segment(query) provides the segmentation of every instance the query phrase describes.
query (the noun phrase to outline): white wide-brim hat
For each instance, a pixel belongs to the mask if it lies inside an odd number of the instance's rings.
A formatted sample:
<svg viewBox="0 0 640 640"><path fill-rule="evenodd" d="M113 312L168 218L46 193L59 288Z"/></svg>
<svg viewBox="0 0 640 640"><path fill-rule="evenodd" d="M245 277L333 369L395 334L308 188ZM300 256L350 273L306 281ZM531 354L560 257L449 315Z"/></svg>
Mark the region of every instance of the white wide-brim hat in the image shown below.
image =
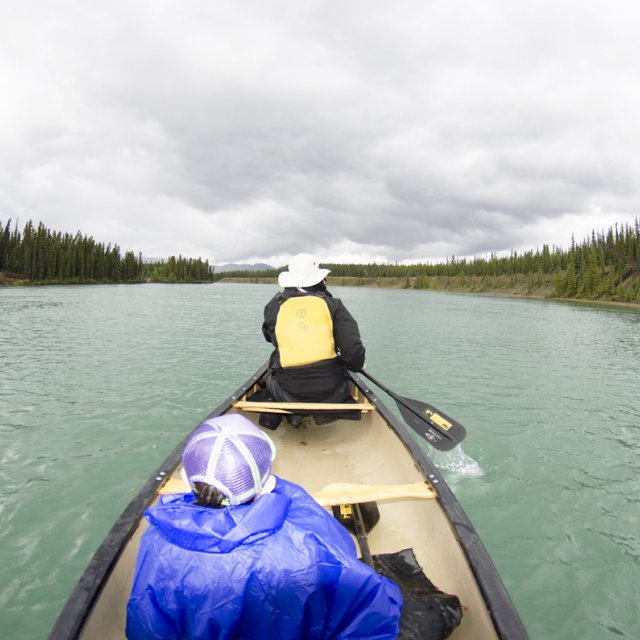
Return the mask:
<svg viewBox="0 0 640 640"><path fill-rule="evenodd" d="M302 287L311 286L320 283L330 273L330 269L319 268L318 262L316 258L309 254L299 254L292 258L288 266L288 271L281 272L278 278L279 285L284 288L289 287Z"/></svg>

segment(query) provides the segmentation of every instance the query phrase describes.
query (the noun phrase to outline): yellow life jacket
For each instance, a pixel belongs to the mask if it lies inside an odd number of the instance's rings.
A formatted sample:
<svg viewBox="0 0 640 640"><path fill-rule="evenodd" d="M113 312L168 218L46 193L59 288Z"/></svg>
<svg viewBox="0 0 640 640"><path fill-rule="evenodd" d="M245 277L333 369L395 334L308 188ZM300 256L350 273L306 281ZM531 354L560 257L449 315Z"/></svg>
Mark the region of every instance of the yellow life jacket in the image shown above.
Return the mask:
<svg viewBox="0 0 640 640"><path fill-rule="evenodd" d="M291 297L281 304L277 317L275 331L280 357L281 367L301 366L337 357L333 335L333 323L328 306L322 298L313 295Z"/></svg>

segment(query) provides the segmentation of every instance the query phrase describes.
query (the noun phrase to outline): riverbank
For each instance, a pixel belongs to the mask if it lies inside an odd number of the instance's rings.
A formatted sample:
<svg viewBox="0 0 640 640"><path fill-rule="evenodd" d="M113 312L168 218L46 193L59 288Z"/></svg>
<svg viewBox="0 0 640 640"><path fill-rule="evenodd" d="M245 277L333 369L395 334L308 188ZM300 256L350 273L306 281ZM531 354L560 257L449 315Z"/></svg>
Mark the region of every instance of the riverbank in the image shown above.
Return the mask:
<svg viewBox="0 0 640 640"><path fill-rule="evenodd" d="M4 271L0 271L0 286L26 285L28 284L28 280L19 274Z"/></svg>
<svg viewBox="0 0 640 640"><path fill-rule="evenodd" d="M106 285L125 284L129 285L142 284L211 284L210 280L180 280L169 277L165 278L155 277L122 281L100 280L87 280L76 278L65 280L54 279L48 280L30 280L24 277L20 274L0 271L0 286L31 286L35 287L44 286L59 286Z"/></svg>
<svg viewBox="0 0 640 640"><path fill-rule="evenodd" d="M640 302L632 300L620 300L604 298L562 297L554 295L553 276L542 274L532 275L515 274L508 276L446 276L418 277L327 277L328 286L364 287L445 291L460 293L471 293L496 296L542 299L617 306L640 309ZM0 286L28 286L66 284L109 284L93 282L73 282L61 283L55 282L35 283L25 279L19 274L0 272ZM217 281L221 283L234 282L277 285L277 278L255 277L226 277ZM195 282L191 284L202 284Z"/></svg>
<svg viewBox="0 0 640 640"><path fill-rule="evenodd" d="M363 287L446 291L460 293L472 293L485 295L566 301L581 303L600 304L626 307L640 309L640 302L614 299L577 297L568 298L554 295L553 275L549 274L526 275L521 273L507 276L449 276L417 277L377 277L373 278L357 277L327 277L327 287L336 286ZM276 285L276 278L251 277L229 277L220 279L219 283L232 282Z"/></svg>

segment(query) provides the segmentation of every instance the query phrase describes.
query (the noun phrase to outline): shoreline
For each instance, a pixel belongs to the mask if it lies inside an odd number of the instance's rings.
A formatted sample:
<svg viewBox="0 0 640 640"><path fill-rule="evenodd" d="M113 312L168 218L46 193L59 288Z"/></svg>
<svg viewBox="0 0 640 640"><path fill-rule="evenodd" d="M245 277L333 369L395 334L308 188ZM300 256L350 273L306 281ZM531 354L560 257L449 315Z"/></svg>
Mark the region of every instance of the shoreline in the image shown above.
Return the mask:
<svg viewBox="0 0 640 640"><path fill-rule="evenodd" d="M583 304L640 310L640 302L622 301L599 299L557 297L550 295L551 285L549 281L527 290L528 286L525 281L526 276L520 275L519 282L514 286L503 284L491 288L470 278L471 286L461 287L459 277L440 276L429 278L430 286L424 287L415 287L415 278L397 277L380 277L374 278L335 276L327 278L328 287L335 286L373 288L410 289L416 291L426 291L481 295L487 296L537 300ZM86 284L221 284L229 283L278 285L276 278L247 277L225 277L212 283L206 282L170 282L90 283L36 283L13 277L7 277L7 273L0 273L0 287L31 286L60 286L64 285L79 286Z"/></svg>
<svg viewBox="0 0 640 640"><path fill-rule="evenodd" d="M406 286L406 278L351 278L338 276L330 277L326 278L328 287L337 286L372 288L383 288L410 289L416 291L426 291L471 294L487 296L524 299L583 304L640 310L640 302L633 302L596 299L556 297L546 294L547 288L543 287L536 293L528 293L517 287L513 288L509 287L481 290L471 287L466 288L456 287L440 287L418 288L411 286ZM214 284L236 283L245 284L261 284L278 285L277 280L273 278L247 277L248 278L231 277L218 280Z"/></svg>
<svg viewBox="0 0 640 640"><path fill-rule="evenodd" d="M518 293L502 292L488 292L467 291L461 290L459 291L450 291L457 293L469 293L487 296L538 300L556 302L586 304L605 306L625 307L640 310L640 303L597 299L571 298L567 298Z"/></svg>

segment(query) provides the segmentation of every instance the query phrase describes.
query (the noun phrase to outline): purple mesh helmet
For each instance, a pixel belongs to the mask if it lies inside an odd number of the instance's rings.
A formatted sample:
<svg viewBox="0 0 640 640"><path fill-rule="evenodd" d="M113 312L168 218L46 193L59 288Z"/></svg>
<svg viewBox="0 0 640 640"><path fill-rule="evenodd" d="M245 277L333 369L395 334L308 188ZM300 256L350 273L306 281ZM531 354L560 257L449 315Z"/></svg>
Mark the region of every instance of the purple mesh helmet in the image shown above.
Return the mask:
<svg viewBox="0 0 640 640"><path fill-rule="evenodd" d="M271 474L271 464L275 456L275 447L271 439L254 425L250 420L239 414L228 414L205 420L191 435L182 454L182 462L187 479L193 490L194 482L202 482L213 486L225 495L230 505L238 505L249 501L260 493Z"/></svg>

